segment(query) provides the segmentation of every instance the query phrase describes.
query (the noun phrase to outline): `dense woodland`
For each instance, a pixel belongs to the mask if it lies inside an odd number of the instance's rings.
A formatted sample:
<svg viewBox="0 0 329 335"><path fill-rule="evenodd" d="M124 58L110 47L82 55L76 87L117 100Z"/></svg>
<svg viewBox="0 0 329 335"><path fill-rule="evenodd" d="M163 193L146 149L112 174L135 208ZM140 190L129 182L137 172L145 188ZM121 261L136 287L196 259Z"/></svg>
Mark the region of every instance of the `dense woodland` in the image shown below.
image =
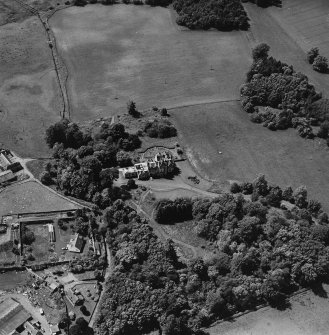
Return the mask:
<svg viewBox="0 0 329 335"><path fill-rule="evenodd" d="M107 240L115 258L115 269L108 282L98 318L96 331L103 335L126 334L143 334L155 329L161 329L164 335L195 334L202 334L201 327L206 327L213 321L267 302L276 306L286 306L288 295L301 287L309 287L324 280L329 273L329 234L328 215L321 210L321 205L316 201L308 200L306 187L299 187L294 191L289 187L283 190L276 186L269 185L262 175L252 183L232 184L232 190L235 194L229 193L221 195L214 199L179 199L175 201L163 201L158 204L156 219L163 223L172 223L178 220L191 220L191 227L198 235L216 245L216 252L205 258L191 260L187 265L179 262L172 241L160 242L146 221L138 216L136 212L118 200L104 212L104 220L107 225ZM243 195L251 193L250 201ZM159 209L167 207L160 215Z"/></svg>
<svg viewBox="0 0 329 335"><path fill-rule="evenodd" d="M191 29L203 29L207 30L213 28L225 31L236 30L240 29L245 30L249 28L248 18L240 0L173 0L173 8L178 12L177 24L185 26Z"/></svg>
<svg viewBox="0 0 329 335"><path fill-rule="evenodd" d="M300 136L308 138L312 138L316 136L327 139L329 128L328 122L329 114L328 104L326 100L320 100L322 96L318 93L305 75L294 71L293 67L279 61L268 55L270 48L265 44L261 44L253 50L253 63L250 70L247 74L247 83L242 87L241 92L243 97L242 104L245 111L251 114L251 120L257 123L261 123L266 127L272 130L292 128L296 128Z"/></svg>
<svg viewBox="0 0 329 335"><path fill-rule="evenodd" d="M113 186L113 180L118 177L118 173L117 166L126 164L130 162L130 158L129 153L139 147L141 143L140 138L135 134L130 134L126 132L124 126L119 123L113 125L103 122L101 126L91 131L82 131L79 126L65 119L48 128L46 135L46 140L49 146L53 148L53 156L54 160L46 165L45 170L41 177L41 181L45 184L53 184L66 195L70 195L85 200L92 202L102 208L107 207L112 201L120 198L125 199L129 197L129 192L123 187L119 188Z"/></svg>

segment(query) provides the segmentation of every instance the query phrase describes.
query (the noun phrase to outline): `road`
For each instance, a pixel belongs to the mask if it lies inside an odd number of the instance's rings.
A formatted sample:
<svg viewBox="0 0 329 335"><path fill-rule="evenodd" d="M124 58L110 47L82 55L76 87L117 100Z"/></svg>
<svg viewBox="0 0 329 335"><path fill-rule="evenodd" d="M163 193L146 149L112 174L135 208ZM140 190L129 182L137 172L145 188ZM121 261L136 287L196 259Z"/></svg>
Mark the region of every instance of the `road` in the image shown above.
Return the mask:
<svg viewBox="0 0 329 335"><path fill-rule="evenodd" d="M113 258L111 255L111 253L108 245L105 240L104 242L106 246L107 263L107 267L105 273L103 287L103 289L100 295L99 299L95 308L92 316L89 322L89 327L93 328L96 318L99 312L99 310L101 306L102 297L103 297L105 290L105 285L104 285L109 277L113 271L114 264L113 262Z"/></svg>

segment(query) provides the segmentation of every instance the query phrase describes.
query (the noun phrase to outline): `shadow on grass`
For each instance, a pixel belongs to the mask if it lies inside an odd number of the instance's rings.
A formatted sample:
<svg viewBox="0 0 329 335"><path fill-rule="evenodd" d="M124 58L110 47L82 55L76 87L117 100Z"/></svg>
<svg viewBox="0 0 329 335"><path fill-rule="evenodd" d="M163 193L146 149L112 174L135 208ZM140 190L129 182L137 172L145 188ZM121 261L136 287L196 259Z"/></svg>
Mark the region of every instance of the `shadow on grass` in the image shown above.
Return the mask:
<svg viewBox="0 0 329 335"><path fill-rule="evenodd" d="M312 292L317 296L324 298L328 298L328 294L326 290L323 287L322 283L315 283L317 284L313 284L311 287Z"/></svg>

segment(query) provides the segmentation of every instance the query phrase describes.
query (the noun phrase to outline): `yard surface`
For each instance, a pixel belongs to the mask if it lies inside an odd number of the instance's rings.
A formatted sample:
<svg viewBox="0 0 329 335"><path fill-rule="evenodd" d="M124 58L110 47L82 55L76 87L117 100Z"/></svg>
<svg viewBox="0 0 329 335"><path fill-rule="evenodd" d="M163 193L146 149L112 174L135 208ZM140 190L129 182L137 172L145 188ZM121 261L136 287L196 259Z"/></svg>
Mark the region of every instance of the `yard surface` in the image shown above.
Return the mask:
<svg viewBox="0 0 329 335"><path fill-rule="evenodd" d="M126 109L126 102L130 99L135 100L139 109L154 106L170 106L178 104L190 104L196 102L223 99L235 99L238 95L238 89L243 81L250 62L250 50L246 36L240 32L190 31L177 26L171 10L159 7L125 5L105 6L100 4L86 6L82 8L74 7L57 12L50 20L50 24L56 36L59 50L69 68L69 92L73 110L73 120L86 120L103 116L109 116L118 111Z"/></svg>
<svg viewBox="0 0 329 335"><path fill-rule="evenodd" d="M29 181L19 184L15 184L4 189L0 193L0 217L4 215L12 213L41 212L76 209L78 206L44 187L35 181Z"/></svg>
<svg viewBox="0 0 329 335"><path fill-rule="evenodd" d="M300 138L294 129L273 132L257 124L251 122L247 113L243 112L238 103L222 103L209 105L181 108L171 111L175 118L181 140L189 159L202 176L212 179L217 179L223 183L234 180L243 181L252 181L259 174L265 174L268 180L283 187L290 185L294 187L306 184L311 198L321 201L325 209L329 210L329 192L327 187L329 180L327 169L329 162L329 151L326 145L318 140L307 140Z"/></svg>
<svg viewBox="0 0 329 335"><path fill-rule="evenodd" d="M250 313L237 318L231 321L224 322L208 329L210 335L287 335L324 335L328 334L329 321L328 317L329 299L322 297L316 295L310 291L296 296L290 299L291 303L291 308L281 311L268 307L255 312ZM324 295L328 294L328 285L326 285Z"/></svg>

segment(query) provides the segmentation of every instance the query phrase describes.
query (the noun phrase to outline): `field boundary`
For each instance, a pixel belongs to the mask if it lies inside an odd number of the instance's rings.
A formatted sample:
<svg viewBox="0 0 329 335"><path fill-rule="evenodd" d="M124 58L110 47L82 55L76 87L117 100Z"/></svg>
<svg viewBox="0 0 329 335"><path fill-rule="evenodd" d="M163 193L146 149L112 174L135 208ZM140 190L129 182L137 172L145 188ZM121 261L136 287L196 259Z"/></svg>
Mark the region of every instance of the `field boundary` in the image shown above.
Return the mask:
<svg viewBox="0 0 329 335"><path fill-rule="evenodd" d="M221 103L237 102L242 100L240 99L225 99L221 98L223 99L213 99L196 102L188 104L182 103L184 104L181 104L173 105L165 108L168 110L172 110L180 108L192 107L193 106L205 105Z"/></svg>

